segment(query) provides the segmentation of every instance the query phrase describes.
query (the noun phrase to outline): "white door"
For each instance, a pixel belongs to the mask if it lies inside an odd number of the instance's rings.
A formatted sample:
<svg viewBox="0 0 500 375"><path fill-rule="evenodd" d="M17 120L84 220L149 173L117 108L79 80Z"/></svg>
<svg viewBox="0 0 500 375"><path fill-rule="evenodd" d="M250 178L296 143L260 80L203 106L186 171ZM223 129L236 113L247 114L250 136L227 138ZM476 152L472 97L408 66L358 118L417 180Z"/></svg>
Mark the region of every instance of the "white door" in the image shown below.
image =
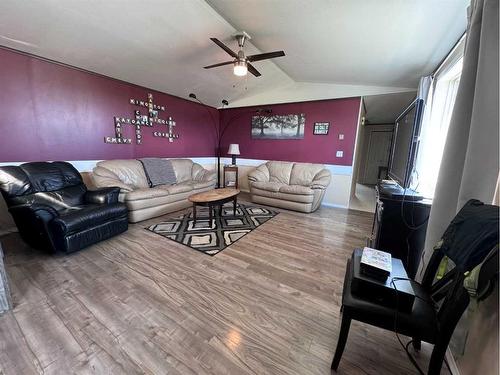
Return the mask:
<svg viewBox="0 0 500 375"><path fill-rule="evenodd" d="M379 131L375 130L370 132L368 141L367 156L362 183L372 185L376 184L378 180L379 166L387 167L389 158L392 135L392 131Z"/></svg>

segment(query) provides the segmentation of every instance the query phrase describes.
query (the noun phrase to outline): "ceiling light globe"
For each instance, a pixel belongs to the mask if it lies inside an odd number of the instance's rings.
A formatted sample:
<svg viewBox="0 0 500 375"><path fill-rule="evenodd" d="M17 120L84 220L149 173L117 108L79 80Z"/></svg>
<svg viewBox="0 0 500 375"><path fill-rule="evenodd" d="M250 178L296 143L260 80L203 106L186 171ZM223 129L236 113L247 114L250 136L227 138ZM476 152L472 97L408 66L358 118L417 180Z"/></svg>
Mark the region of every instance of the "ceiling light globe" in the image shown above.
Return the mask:
<svg viewBox="0 0 500 375"><path fill-rule="evenodd" d="M237 76L245 76L247 73L248 69L245 61L237 61L234 63L233 74Z"/></svg>

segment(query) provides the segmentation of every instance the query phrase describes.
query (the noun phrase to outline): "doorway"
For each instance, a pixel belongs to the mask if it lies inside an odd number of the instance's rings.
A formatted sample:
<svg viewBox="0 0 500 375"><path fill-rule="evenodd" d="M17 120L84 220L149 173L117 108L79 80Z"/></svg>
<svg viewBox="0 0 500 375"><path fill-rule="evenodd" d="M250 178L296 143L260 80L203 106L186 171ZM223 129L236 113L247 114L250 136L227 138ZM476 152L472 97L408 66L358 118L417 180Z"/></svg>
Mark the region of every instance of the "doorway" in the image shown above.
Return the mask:
<svg viewBox="0 0 500 375"><path fill-rule="evenodd" d="M393 125L385 125L383 126L367 126L366 132L367 144L364 164L362 161L363 168L358 179L358 182L365 185L376 185L379 179L386 177L389 160L391 143L393 131Z"/></svg>
<svg viewBox="0 0 500 375"><path fill-rule="evenodd" d="M416 91L402 93L367 96L363 97L361 113L362 120L358 126L358 135L356 141L351 194L349 205L350 209L372 212L375 212L376 202L375 187L379 179L386 179L395 120L416 97Z"/></svg>

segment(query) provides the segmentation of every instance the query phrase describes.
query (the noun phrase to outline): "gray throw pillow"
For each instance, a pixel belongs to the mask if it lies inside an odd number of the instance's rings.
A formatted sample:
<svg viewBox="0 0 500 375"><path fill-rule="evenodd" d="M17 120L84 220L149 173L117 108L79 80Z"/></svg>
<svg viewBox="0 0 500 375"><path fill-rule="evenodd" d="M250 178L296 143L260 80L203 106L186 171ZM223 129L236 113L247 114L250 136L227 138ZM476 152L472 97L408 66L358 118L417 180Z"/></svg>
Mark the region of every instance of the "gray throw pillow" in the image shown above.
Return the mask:
<svg viewBox="0 0 500 375"><path fill-rule="evenodd" d="M142 158L138 159L142 164L149 182L150 187L154 187L160 185L171 185L177 183L175 172L171 163L170 160L158 158Z"/></svg>

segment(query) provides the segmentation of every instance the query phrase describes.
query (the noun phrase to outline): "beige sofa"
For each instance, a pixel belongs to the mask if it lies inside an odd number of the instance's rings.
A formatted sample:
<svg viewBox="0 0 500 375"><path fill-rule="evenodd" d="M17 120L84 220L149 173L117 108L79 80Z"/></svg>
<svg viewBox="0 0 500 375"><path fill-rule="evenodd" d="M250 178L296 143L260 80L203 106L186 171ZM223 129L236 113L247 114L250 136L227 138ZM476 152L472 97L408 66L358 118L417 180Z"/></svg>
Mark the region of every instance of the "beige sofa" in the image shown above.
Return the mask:
<svg viewBox="0 0 500 375"><path fill-rule="evenodd" d="M186 199L192 194L213 189L216 182L216 172L205 170L201 165L194 163L188 159L170 159L178 183L171 185L161 185L150 188L142 163L137 160L131 159L129 160L111 160L98 162L93 171L94 184L98 187L120 186L119 200L125 203L129 211L129 221L133 223L189 207L191 203Z"/></svg>
<svg viewBox="0 0 500 375"><path fill-rule="evenodd" d="M331 179L331 174L329 170L325 169L323 165L317 164L270 161L261 165L249 173L248 177L252 202L308 213L315 211L320 205Z"/></svg>

